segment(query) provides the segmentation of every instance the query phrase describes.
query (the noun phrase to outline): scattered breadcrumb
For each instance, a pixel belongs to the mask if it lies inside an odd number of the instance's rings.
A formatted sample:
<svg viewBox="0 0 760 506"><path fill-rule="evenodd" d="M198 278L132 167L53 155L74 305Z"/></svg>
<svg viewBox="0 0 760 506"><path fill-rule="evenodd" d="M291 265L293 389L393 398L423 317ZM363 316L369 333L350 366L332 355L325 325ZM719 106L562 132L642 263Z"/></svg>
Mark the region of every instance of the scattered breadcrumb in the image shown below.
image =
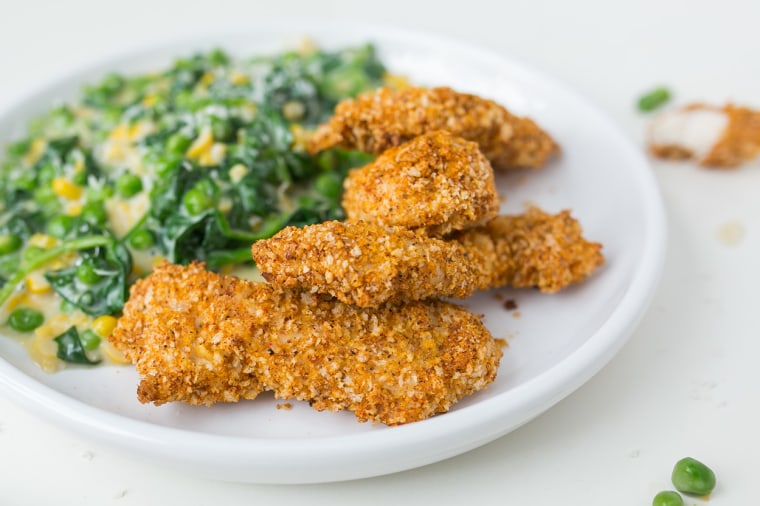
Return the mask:
<svg viewBox="0 0 760 506"><path fill-rule="evenodd" d="M277 403L276 405L276 409L281 410L291 410L292 408L292 404L290 403Z"/></svg>
<svg viewBox="0 0 760 506"><path fill-rule="evenodd" d="M341 102L337 105L334 116L325 124L318 127L310 141L309 148L312 154L336 146L379 154L390 148L397 146L417 136L437 130L445 130L455 135L478 143L482 151L496 169L540 168L550 156L558 152L559 148L553 139L530 119L517 117L495 102L473 95L457 92L448 87L424 88L410 86L395 90L385 87Z"/></svg>
<svg viewBox="0 0 760 506"><path fill-rule="evenodd" d="M505 309L509 311L517 309L518 306L516 302L512 299L507 299L509 300L504 301L503 306Z"/></svg>
<svg viewBox="0 0 760 506"><path fill-rule="evenodd" d="M164 264L133 286L122 317L108 340L131 360L142 377L137 391L139 400L159 404L174 401L208 405L254 398L262 391L271 390L277 399L306 400L317 410L352 410L359 421L373 421L393 425L417 421L449 410L458 399L489 386L495 377L502 351L477 316L454 304L438 301L362 309L302 292L278 290L265 283L255 283L206 271L202 263L186 266Z"/></svg>
<svg viewBox="0 0 760 506"><path fill-rule="evenodd" d="M343 207L349 220L371 221L388 226L399 226L416 229L423 228L433 235L442 235L454 230L461 230L481 224L497 215L500 204L494 181L493 169L476 144L442 131L436 131L419 136L399 146L388 149L370 164L350 172L344 183Z"/></svg>

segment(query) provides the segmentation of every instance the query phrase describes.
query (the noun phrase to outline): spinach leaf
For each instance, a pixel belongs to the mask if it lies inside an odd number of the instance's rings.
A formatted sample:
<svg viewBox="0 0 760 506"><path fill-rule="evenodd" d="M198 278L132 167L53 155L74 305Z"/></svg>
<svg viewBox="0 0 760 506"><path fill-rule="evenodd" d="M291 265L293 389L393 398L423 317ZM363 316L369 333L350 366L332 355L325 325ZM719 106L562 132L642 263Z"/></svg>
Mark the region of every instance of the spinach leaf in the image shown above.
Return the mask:
<svg viewBox="0 0 760 506"><path fill-rule="evenodd" d="M91 360L87 355L85 351L76 327L72 326L60 335L54 338L57 344L57 352L56 356L63 361L76 364L93 365L100 363L100 360Z"/></svg>
<svg viewBox="0 0 760 506"><path fill-rule="evenodd" d="M92 316L98 316L120 312L128 296L128 281L132 266L131 255L125 246L114 239L106 232L93 227L85 231L86 225L82 225L79 231L91 233L99 233L103 236L112 238L109 243L80 251L79 259L75 265L57 270L48 271L44 276L56 292L68 302L77 306L84 312ZM87 283L81 280L77 274L78 269L85 263L92 265L99 278L95 283Z"/></svg>

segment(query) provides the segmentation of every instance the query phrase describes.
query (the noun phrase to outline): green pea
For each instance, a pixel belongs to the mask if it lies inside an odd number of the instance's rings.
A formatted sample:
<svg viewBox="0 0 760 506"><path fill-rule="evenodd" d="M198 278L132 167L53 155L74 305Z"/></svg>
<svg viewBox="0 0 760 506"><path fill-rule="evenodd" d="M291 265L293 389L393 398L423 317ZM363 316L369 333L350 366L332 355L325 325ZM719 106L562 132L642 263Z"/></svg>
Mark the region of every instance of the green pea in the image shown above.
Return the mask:
<svg viewBox="0 0 760 506"><path fill-rule="evenodd" d="M176 133L171 136L167 139L166 149L168 152L180 155L183 155L189 147L192 141L190 138L180 133Z"/></svg>
<svg viewBox="0 0 760 506"><path fill-rule="evenodd" d="M50 220L47 225L47 233L55 238L62 239L69 233L73 226L75 220L73 217L66 215L59 215Z"/></svg>
<svg viewBox="0 0 760 506"><path fill-rule="evenodd" d="M181 163L181 159L176 155L172 154L173 155L161 156L157 157L154 163L155 170L158 175L162 176L170 173L177 169Z"/></svg>
<svg viewBox="0 0 760 506"><path fill-rule="evenodd" d="M24 251L22 256L23 260L28 262L32 261L38 257L46 251L45 249L38 246L30 245Z"/></svg>
<svg viewBox="0 0 760 506"><path fill-rule="evenodd" d="M100 344L101 340L100 336L92 330L88 329L79 334L80 341L84 349L88 351L92 351L97 349Z"/></svg>
<svg viewBox="0 0 760 506"><path fill-rule="evenodd" d="M95 266L89 261L84 261L77 267L76 274L77 278L83 283L87 285L92 285L96 283L101 280L101 275L97 273Z"/></svg>
<svg viewBox="0 0 760 506"><path fill-rule="evenodd" d="M84 220L95 225L102 225L108 220L108 216L102 203L100 202L89 202L83 206L80 216Z"/></svg>
<svg viewBox="0 0 760 506"><path fill-rule="evenodd" d="M682 497L677 492L673 491L661 491L653 498L652 506L683 506L684 504Z"/></svg>
<svg viewBox="0 0 760 506"><path fill-rule="evenodd" d="M324 173L317 178L314 184L315 190L322 195L331 199L336 199L340 196L342 189L342 179L338 174L332 173Z"/></svg>
<svg viewBox="0 0 760 506"><path fill-rule="evenodd" d="M683 493L702 496L711 493L716 484L716 478L714 472L708 467L699 461L690 457L686 457L678 461L675 465L671 476L672 482L676 489Z"/></svg>
<svg viewBox="0 0 760 506"><path fill-rule="evenodd" d="M32 171L25 171L12 181L10 182L17 188L27 191L32 191L35 189L37 178L36 174Z"/></svg>
<svg viewBox="0 0 760 506"><path fill-rule="evenodd" d="M186 193L183 198L183 203L188 212L192 215L197 215L202 213L213 206L213 200L201 190L196 189L192 189Z"/></svg>
<svg viewBox="0 0 760 506"><path fill-rule="evenodd" d="M63 299L59 307L60 311L66 314L71 314L78 309L78 308L79 307L65 299Z"/></svg>
<svg viewBox="0 0 760 506"><path fill-rule="evenodd" d="M155 240L153 234L149 231L144 229L135 231L131 236L129 240L130 245L134 248L138 250L144 250L149 248L154 245Z"/></svg>
<svg viewBox="0 0 760 506"><path fill-rule="evenodd" d="M32 309L20 307L11 312L8 319L8 325L15 330L22 332L29 332L40 326L44 321L44 315L39 311Z"/></svg>
<svg viewBox="0 0 760 506"><path fill-rule="evenodd" d="M22 241L20 237L14 234L2 234L0 237L0 255L5 255L17 251L22 246Z"/></svg>
<svg viewBox="0 0 760 506"><path fill-rule="evenodd" d="M124 198L129 198L137 194L143 189L143 184L140 177L130 172L126 172L117 178L116 183L116 191Z"/></svg>
<svg viewBox="0 0 760 506"><path fill-rule="evenodd" d="M655 89L641 97L638 101L638 107L641 112L650 112L660 107L670 100L671 96L670 92L667 88L661 87Z"/></svg>

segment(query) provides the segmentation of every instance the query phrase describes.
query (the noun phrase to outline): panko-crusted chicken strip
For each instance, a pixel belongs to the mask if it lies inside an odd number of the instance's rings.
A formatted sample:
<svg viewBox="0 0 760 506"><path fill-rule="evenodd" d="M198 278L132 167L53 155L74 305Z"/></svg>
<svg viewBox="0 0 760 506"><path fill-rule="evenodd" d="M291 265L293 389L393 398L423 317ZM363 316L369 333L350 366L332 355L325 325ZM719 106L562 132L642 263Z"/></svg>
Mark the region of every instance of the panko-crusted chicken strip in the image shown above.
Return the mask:
<svg viewBox="0 0 760 506"><path fill-rule="evenodd" d="M331 295L346 303L369 307L388 302L398 302L438 297L466 297L477 291L508 285L515 287L538 287L542 292L551 293L584 279L603 263L601 245L583 239L580 224L565 211L552 215L532 207L522 215L497 217L484 226L456 233L448 240L437 239L403 229L382 227L363 222L328 222L303 228L287 228L271 238L253 244L253 256L264 277L275 285Z"/></svg>
<svg viewBox="0 0 760 506"><path fill-rule="evenodd" d="M255 242L252 247L253 258L263 277L274 285L286 288L299 288L315 293L329 294L346 303L364 307L378 306L383 303L425 299L441 296L463 298L472 294L480 275L479 266L471 262L466 250L459 243L430 237L421 231L414 231L400 227L387 228L373 223L331 221L303 228L287 227L271 238Z"/></svg>
<svg viewBox="0 0 760 506"><path fill-rule="evenodd" d="M173 401L207 405L253 398L262 391L272 390L277 398L308 401L316 410L352 410L360 421L371 421L394 425L421 420L447 410L461 398L486 387L494 380L502 351L478 317L453 304L441 301L363 309L297 291L277 290L268 284L251 282L206 271L202 264L179 266L165 264L134 285L123 315L109 340L131 360L142 377L138 390L139 401L160 404Z"/></svg>
<svg viewBox="0 0 760 506"><path fill-rule="evenodd" d="M333 117L316 130L309 143L310 152L315 153L336 146L378 154L422 134L437 130L446 130L455 135L476 142L495 169L538 168L559 149L553 138L529 118L517 117L495 102L475 95L460 93L446 87L429 88L405 87L395 90L385 87L341 102L337 105Z"/></svg>
<svg viewBox="0 0 760 506"><path fill-rule="evenodd" d="M693 159L701 166L721 168L732 168L757 157L760 153L760 111L731 105L720 107L701 104L693 104L678 109L666 111L656 117L649 130L649 149L656 156L668 159Z"/></svg>
<svg viewBox="0 0 760 506"><path fill-rule="evenodd" d="M568 210L553 215L533 206L523 214L499 216L482 227L454 234L450 239L460 242L467 251L471 261L484 267L479 289L508 286L519 288L534 287L545 293L553 293L567 286L584 280L598 267L604 263L601 244L585 240L580 222L573 218Z"/></svg>
<svg viewBox="0 0 760 506"><path fill-rule="evenodd" d="M344 182L343 207L349 220L366 220L389 226L400 226L413 229L424 228L432 235L440 235L482 224L497 215L499 208L499 198L495 187L492 167L474 143L440 130L419 136L397 147L389 149L368 165L352 170Z"/></svg>

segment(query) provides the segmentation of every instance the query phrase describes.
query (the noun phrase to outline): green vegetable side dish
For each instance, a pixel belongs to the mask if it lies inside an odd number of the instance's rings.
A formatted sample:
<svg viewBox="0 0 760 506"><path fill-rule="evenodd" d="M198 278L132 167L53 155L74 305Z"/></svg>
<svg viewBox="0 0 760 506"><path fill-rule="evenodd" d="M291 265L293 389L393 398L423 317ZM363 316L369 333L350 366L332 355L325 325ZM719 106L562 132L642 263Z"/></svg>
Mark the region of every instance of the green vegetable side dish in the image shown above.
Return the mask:
<svg viewBox="0 0 760 506"><path fill-rule="evenodd" d="M666 87L659 87L640 97L637 103L639 110L643 112L651 112L667 103L671 98L671 93Z"/></svg>
<svg viewBox="0 0 760 506"><path fill-rule="evenodd" d="M684 504L682 497L677 492L673 491L660 491L654 498L652 502L652 506L683 506Z"/></svg>
<svg viewBox="0 0 760 506"><path fill-rule="evenodd" d="M689 457L687 457L678 461L675 465L673 470L671 479L673 484L677 490L683 493L693 495L702 496L710 494L716 486L716 478L714 472L704 464L697 460Z"/></svg>
<svg viewBox="0 0 760 506"><path fill-rule="evenodd" d="M163 259L176 263L204 260L210 269L234 272L251 263L250 244L289 225L300 226L344 217L340 203L343 179L349 169L369 162L368 155L334 149L312 157L304 150L306 132L329 117L338 101L384 84L385 69L371 44L332 52L309 49L271 56L233 59L220 49L178 60L163 72L131 76L109 75L96 85L85 87L78 101L59 105L30 124L27 136L8 145L0 159L0 303L4 334L19 332L33 359L51 371L61 366L50 360L89 365L111 357L103 328L110 331L127 298L129 286Z"/></svg>

